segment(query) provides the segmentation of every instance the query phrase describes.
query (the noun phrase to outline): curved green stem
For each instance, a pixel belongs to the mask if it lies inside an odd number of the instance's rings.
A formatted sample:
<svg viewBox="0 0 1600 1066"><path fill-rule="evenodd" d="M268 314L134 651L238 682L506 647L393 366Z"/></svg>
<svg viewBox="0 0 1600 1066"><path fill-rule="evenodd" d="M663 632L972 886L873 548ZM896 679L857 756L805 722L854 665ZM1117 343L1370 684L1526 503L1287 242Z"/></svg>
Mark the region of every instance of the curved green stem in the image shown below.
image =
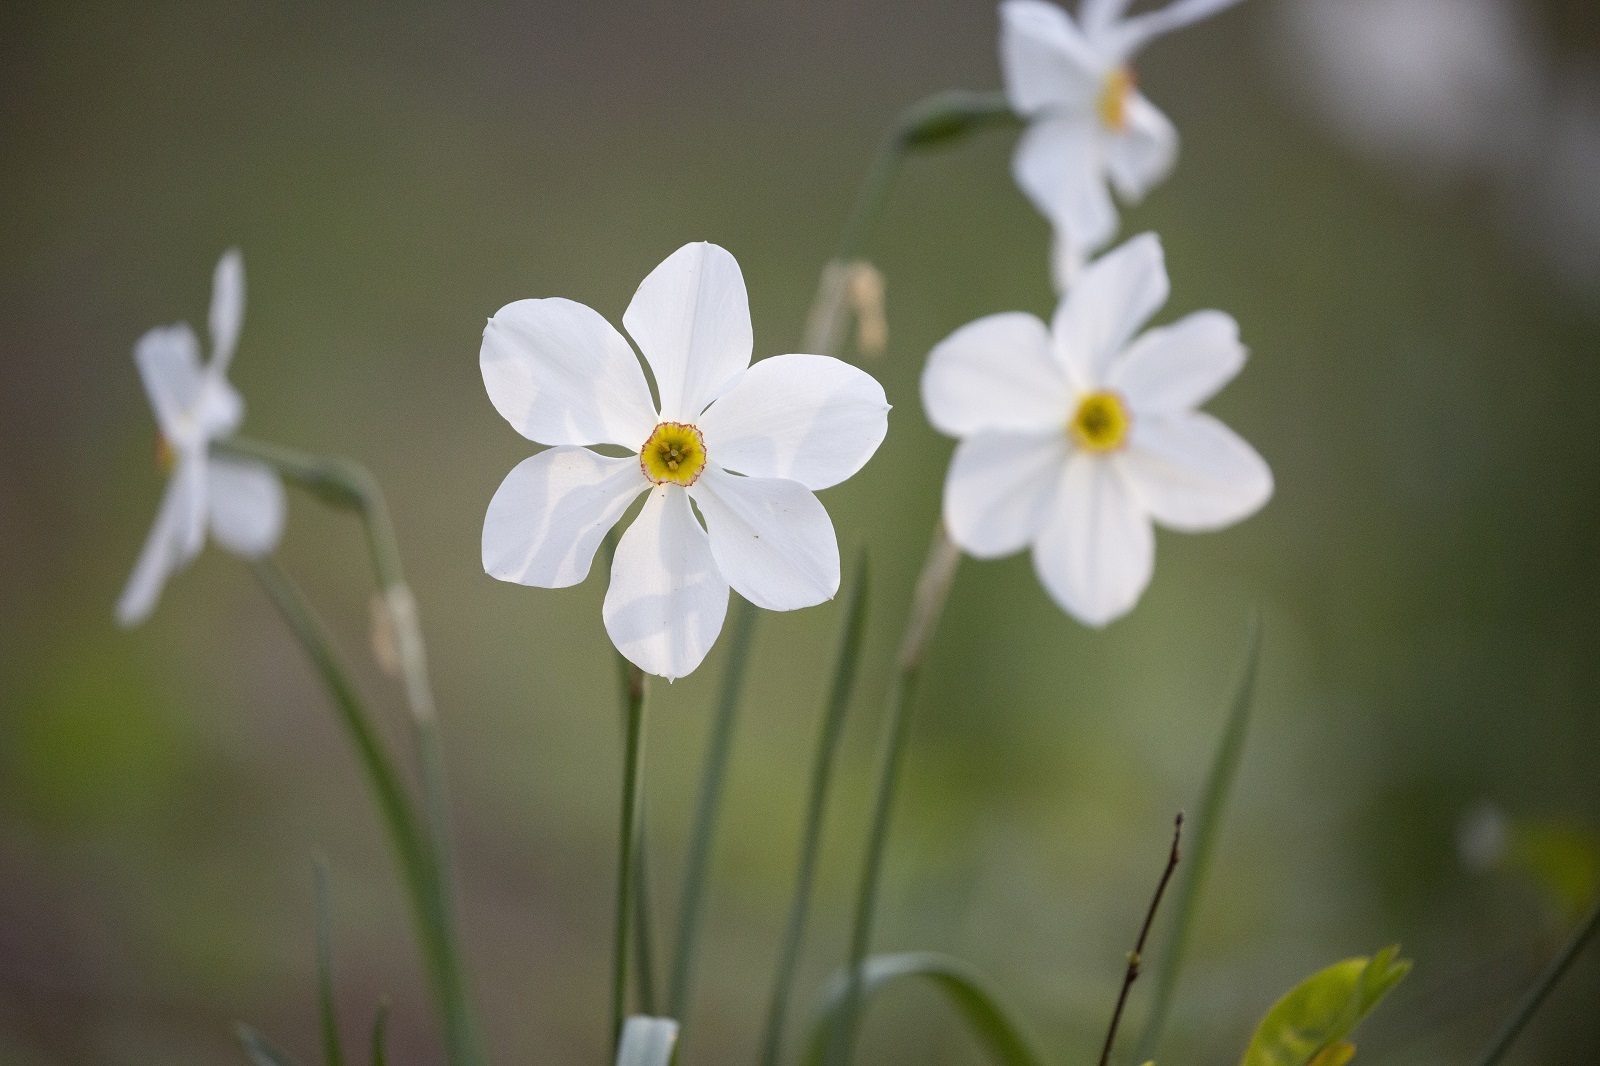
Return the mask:
<svg viewBox="0 0 1600 1066"><path fill-rule="evenodd" d="M635 881L634 860L639 848L637 835L642 794L641 784L644 746L643 742L646 696L645 674L635 667L631 672L625 747L615 915L611 1017L612 1059L616 1058L626 1013L629 927Z"/></svg>
<svg viewBox="0 0 1600 1066"><path fill-rule="evenodd" d="M450 1061L458 1066L471 1066L482 1061L471 1021L459 959L452 936L434 850L401 781L325 631L296 587L270 556L251 563L258 578L311 659L335 703L341 721L352 740L394 847L429 971L430 983L440 1010Z"/></svg>
<svg viewBox="0 0 1600 1066"><path fill-rule="evenodd" d="M851 1058L858 1021L864 964L869 952L888 832L909 728L910 710L924 654L942 613L961 556L940 522L935 528L929 552L919 579L887 701L887 734L878 776L873 812L858 887L842 1005L827 1044L826 1066L846 1066Z"/></svg>

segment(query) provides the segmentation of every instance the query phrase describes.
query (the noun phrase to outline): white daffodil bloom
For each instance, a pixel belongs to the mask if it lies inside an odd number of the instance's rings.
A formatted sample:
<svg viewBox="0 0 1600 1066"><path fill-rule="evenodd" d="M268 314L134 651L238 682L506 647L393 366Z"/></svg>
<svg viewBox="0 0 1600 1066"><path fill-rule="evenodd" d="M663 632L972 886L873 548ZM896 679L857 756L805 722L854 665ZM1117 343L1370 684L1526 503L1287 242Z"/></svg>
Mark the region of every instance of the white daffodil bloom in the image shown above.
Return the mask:
<svg viewBox="0 0 1600 1066"><path fill-rule="evenodd" d="M550 447L515 466L489 503L482 536L483 568L500 580L547 588L569 587L585 579L598 544L640 494L649 493L637 518L620 538L603 607L604 624L620 653L643 670L671 679L689 674L701 663L722 628L730 586L759 607L783 611L819 604L835 595L841 576L832 521L813 493L843 481L862 467L885 438L888 406L881 386L869 375L832 357L784 354L750 365L753 337L745 285L735 258L719 246L696 242L673 253L643 280L622 320L654 374L656 398L628 341L590 307L560 298L522 300L501 308L486 326L479 362L490 400L519 434ZM625 457L590 450L595 445L625 448Z"/></svg>
<svg viewBox="0 0 1600 1066"><path fill-rule="evenodd" d="M1179 531L1214 531L1256 512L1273 494L1272 472L1250 445L1199 407L1237 373L1246 359L1234 319L1218 311L1204 311L1134 336L1166 300L1169 288L1160 244L1154 234L1140 235L1086 267L1058 307L1050 327L1028 313L991 314L959 329L932 351L921 382L924 408L935 428L960 440L946 478L943 517L954 542L973 557L996 558L1032 546L1035 569L1046 589L1064 609L1088 625L1102 626L1131 610L1151 578L1154 560L1153 521Z"/></svg>
<svg viewBox="0 0 1600 1066"><path fill-rule="evenodd" d="M1175 0L1162 9L1128 17L1129 0L1082 0L1077 22L1062 8L1042 0L1002 0L1000 54L1007 97L1014 111L1029 122L1013 157L1013 177L1038 210L1052 222L1056 235L1053 267L1058 286L1064 288L1079 262L1109 242L1117 231L1117 215L1107 183L1127 202L1136 202L1168 175L1177 157L1178 137L1170 121L1138 91L1130 64L1135 54L1156 36L1190 24L1232 5L1238 0Z"/></svg>
<svg viewBox="0 0 1600 1066"><path fill-rule="evenodd" d="M159 427L158 456L172 471L157 517L115 611L118 622L128 627L150 615L169 576L192 561L203 545L207 528L226 548L250 558L271 551L281 538L285 513L284 491L275 473L260 463L210 455L210 442L231 435L243 421L243 400L225 377L242 325L245 292L242 256L231 249L217 263L209 316L212 360L202 366L197 338L187 323L152 329L137 341L135 360Z"/></svg>

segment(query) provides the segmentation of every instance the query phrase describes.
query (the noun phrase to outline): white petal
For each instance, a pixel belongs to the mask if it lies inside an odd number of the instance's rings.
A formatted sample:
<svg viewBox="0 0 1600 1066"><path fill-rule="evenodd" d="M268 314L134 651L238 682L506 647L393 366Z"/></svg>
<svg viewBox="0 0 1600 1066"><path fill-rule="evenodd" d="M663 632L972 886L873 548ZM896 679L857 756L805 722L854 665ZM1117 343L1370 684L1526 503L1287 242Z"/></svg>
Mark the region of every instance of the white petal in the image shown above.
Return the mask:
<svg viewBox="0 0 1600 1066"><path fill-rule="evenodd" d="M551 445L616 444L638 451L658 421L643 372L628 342L602 316L586 306L563 298L520 300L501 308L485 327L479 365L491 402L519 433L532 440Z"/></svg>
<svg viewBox="0 0 1600 1066"><path fill-rule="evenodd" d="M794 480L735 476L709 464L690 492L705 519L713 555L720 573L737 592L758 606L779 612L812 606L832 598L840 583L840 563L835 533L825 509L809 489Z"/></svg>
<svg viewBox="0 0 1600 1066"><path fill-rule="evenodd" d="M1191 314L1170 325L1148 331L1131 344L1109 372L1109 385L1126 398L1136 414L1153 414L1193 409L1208 400L1242 369L1247 354L1239 340L1237 322L1221 311L1202 311Z"/></svg>
<svg viewBox="0 0 1600 1066"><path fill-rule="evenodd" d="M247 558L261 556L275 549L281 538L285 524L286 506L284 490L278 475L263 464L229 458L214 457L207 466L208 502L211 530L217 541L230 550Z"/></svg>
<svg viewBox="0 0 1600 1066"><path fill-rule="evenodd" d="M1232 525L1258 511L1273 494L1273 479L1269 466L1251 446L1224 424L1202 411L1135 419L1130 446L1116 458L1132 491L1155 520L1172 529L1194 532L1213 530Z"/></svg>
<svg viewBox="0 0 1600 1066"><path fill-rule="evenodd" d="M1033 552L1034 568L1047 590L1064 609L1089 626L1102 626L1127 613L1134 606L1152 576L1154 557L1154 536L1150 520L1131 493L1113 463L1079 451L1067 463Z"/></svg>
<svg viewBox="0 0 1600 1066"><path fill-rule="evenodd" d="M606 629L621 654L644 671L671 679L688 675L701 664L720 631L727 609L728 585L718 571L707 536L692 513L687 493L681 487L657 486L647 497L641 513L620 539L602 611Z"/></svg>
<svg viewBox="0 0 1600 1066"><path fill-rule="evenodd" d="M1145 46L1153 38L1197 22L1236 4L1240 0L1174 0L1164 8L1124 20L1115 30L1115 46L1123 55L1130 56Z"/></svg>
<svg viewBox="0 0 1600 1066"><path fill-rule="evenodd" d="M710 457L718 465L750 476L791 479L813 490L825 489L852 476L872 457L886 435L888 404L882 387L873 376L840 360L819 355L793 354L757 361L698 421Z"/></svg>
<svg viewBox="0 0 1600 1066"><path fill-rule="evenodd" d="M1052 327L1057 356L1078 388L1087 391L1106 387L1112 363L1136 332L1165 301L1169 292L1161 245L1155 233L1138 235L1083 268L1058 306Z"/></svg>
<svg viewBox="0 0 1600 1066"><path fill-rule="evenodd" d="M1126 105L1126 128L1108 137L1106 145L1106 162L1113 185L1125 202L1136 203L1151 189L1169 175L1175 163L1178 149L1178 135L1170 120L1142 95L1136 92L1129 95Z"/></svg>
<svg viewBox="0 0 1600 1066"><path fill-rule="evenodd" d="M1019 139L1012 161L1013 178L1037 209L1046 216L1073 248L1084 253L1100 248L1115 235L1118 219L1107 185L1098 118L1090 117L1043 118L1030 124Z"/></svg>
<svg viewBox="0 0 1600 1066"><path fill-rule="evenodd" d="M1040 431L1062 427L1071 413L1073 394L1068 380L1053 357L1048 329L1037 317L1020 311L990 315L961 327L933 348L921 378L921 396L925 413L934 426L947 435L960 437L989 430Z"/></svg>
<svg viewBox="0 0 1600 1066"><path fill-rule="evenodd" d="M116 605L116 620L124 627L136 625L152 613L168 577L189 562L198 550L186 528L195 506L193 496L196 480L185 468L179 468L169 480L155 519L129 580Z"/></svg>
<svg viewBox="0 0 1600 1066"><path fill-rule="evenodd" d="M1131 0L1083 0L1080 9L1080 20L1086 37L1095 38L1120 21L1128 8Z"/></svg>
<svg viewBox="0 0 1600 1066"><path fill-rule="evenodd" d="M710 402L729 389L750 363L753 339L746 288L735 257L717 245L701 242L683 246L654 269L640 285L622 321L649 363L656 379L662 420L693 422Z"/></svg>
<svg viewBox="0 0 1600 1066"><path fill-rule="evenodd" d="M162 433L175 443L185 437L185 424L205 385L205 376L200 362L198 341L187 323L155 328L145 333L136 344L134 356L146 392Z"/></svg>
<svg viewBox="0 0 1600 1066"><path fill-rule="evenodd" d="M235 247L224 253L215 268L212 297L209 314L209 325L212 341L212 366L218 374L225 373L234 353L245 310L245 278L241 252Z"/></svg>
<svg viewBox="0 0 1600 1066"><path fill-rule="evenodd" d="M979 558L995 558L1017 552L1035 539L1071 449L1065 435L1059 431L1047 434L980 433L961 442L957 448L946 477L943 500L943 518L953 540L965 552Z"/></svg>
<svg viewBox="0 0 1600 1066"><path fill-rule="evenodd" d="M1005 0L1000 5L1000 58L1008 101L1019 114L1032 115L1041 111L1091 113L1106 67L1067 13L1057 5L1037 0Z"/></svg>
<svg viewBox="0 0 1600 1066"><path fill-rule="evenodd" d="M559 588L577 584L587 577L595 551L608 530L615 525L635 497L649 487L636 456L616 458L601 455L579 446L555 447L524 460L507 475L489 504L482 533L482 559L485 572L500 580L547 588Z"/></svg>

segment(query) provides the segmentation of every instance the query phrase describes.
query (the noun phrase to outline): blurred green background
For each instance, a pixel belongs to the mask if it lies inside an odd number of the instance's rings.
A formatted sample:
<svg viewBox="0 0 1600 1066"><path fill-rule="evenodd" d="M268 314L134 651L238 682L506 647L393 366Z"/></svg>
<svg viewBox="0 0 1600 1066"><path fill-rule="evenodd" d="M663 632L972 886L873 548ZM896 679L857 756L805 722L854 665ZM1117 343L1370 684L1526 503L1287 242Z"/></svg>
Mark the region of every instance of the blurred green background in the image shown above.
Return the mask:
<svg viewBox="0 0 1600 1066"><path fill-rule="evenodd" d="M353 759L303 658L244 566L214 550L173 581L151 622L121 633L110 612L154 513L162 482L130 345L150 325L204 319L214 259L233 243L245 251L250 301L235 370L253 436L367 462L388 490L430 641L456 802L466 944L495 1061L595 1062L603 1058L619 734L599 575L560 593L500 585L481 572L477 541L489 496L529 447L492 410L476 369L483 320L516 297L566 295L617 321L642 276L680 243L707 238L734 251L750 289L759 357L789 350L878 134L902 106L937 88L997 88L994 6L973 2L700 0L619 4L15 4L0 13L0 1063L242 1063L230 1026L242 1018L313 1061L312 858L327 856L334 877L338 984L353 1039L381 994L393 998L393 1062L438 1062L437 1038L385 844ZM1165 319L1214 305L1238 316L1254 359L1211 408L1258 446L1276 471L1278 495L1259 517L1217 536L1159 535L1157 576L1135 613L1101 633L1082 629L1047 600L1024 557L963 565L923 688L893 839L878 946L954 951L992 974L1059 1063L1092 1061L1177 808L1195 803L1257 606L1266 624L1258 713L1162 1062L1231 1063L1270 1001L1312 969L1398 940L1418 968L1359 1036L1362 1063L1470 1062L1596 886L1585 856L1600 822L1600 205L1600 17L1589 0L1250 0L1237 10L1149 49L1138 75L1186 142L1176 175L1125 217L1124 232L1160 231L1174 283ZM952 447L922 420L915 386L925 352L954 327L999 309L1049 313L1045 228L1008 179L1011 132L991 132L909 164L867 252L887 276L890 352L871 364L895 405L888 442L862 474L824 495L846 552L867 544L874 569L870 646L847 734L805 977L805 998L841 955L889 664ZM750 1062L789 889L805 779L840 607L761 617L709 903L689 1054L698 1062ZM399 748L408 742L399 694L366 653L369 581L356 524L296 494L282 561L312 592ZM647 739L658 926L667 929L722 650L659 695ZM905 990L882 1001L867 1031L861 1062L971 1063L978 1052L929 993ZM1591 949L1516 1050L1515 1062L1590 1063L1600 1058L1600 954ZM1537 845L1495 852L1495 825Z"/></svg>

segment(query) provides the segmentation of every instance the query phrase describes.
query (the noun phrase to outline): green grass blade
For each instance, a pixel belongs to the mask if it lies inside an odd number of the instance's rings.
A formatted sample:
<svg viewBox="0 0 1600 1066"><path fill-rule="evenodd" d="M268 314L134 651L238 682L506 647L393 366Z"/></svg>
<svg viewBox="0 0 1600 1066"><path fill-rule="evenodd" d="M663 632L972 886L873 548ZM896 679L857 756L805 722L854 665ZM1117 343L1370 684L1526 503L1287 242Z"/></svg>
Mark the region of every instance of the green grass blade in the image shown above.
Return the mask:
<svg viewBox="0 0 1600 1066"><path fill-rule="evenodd" d="M1594 905L1568 941L1517 1006L1479 1062L1477 1066L1495 1066L1509 1048L1575 959L1600 928L1600 898Z"/></svg>
<svg viewBox="0 0 1600 1066"><path fill-rule="evenodd" d="M791 992L804 938L834 763L853 689L865 635L869 583L866 550L857 552L851 589L840 634L832 682L819 733L813 763L807 812L802 836L793 897L782 944L762 1045L762 1066L777 1066L781 1053L785 1025Z"/></svg>
<svg viewBox="0 0 1600 1066"><path fill-rule="evenodd" d="M376 1010L371 1033L371 1066L386 1066L386 1032L389 1009L388 999L380 999Z"/></svg>
<svg viewBox="0 0 1600 1066"><path fill-rule="evenodd" d="M756 623L757 608L746 600L736 595L729 632L728 656L719 690L717 706L700 779L686 862L667 1008L668 1015L686 1025L712 848L725 784L734 731Z"/></svg>
<svg viewBox="0 0 1600 1066"><path fill-rule="evenodd" d="M353 744L394 849L412 911L430 982L443 1021L450 1063L467 1066L480 1060L465 1000L464 985L450 932L449 916L443 910L430 840L354 686L333 650L331 640L298 589L269 556L253 561L253 570L308 655L332 698L341 722Z"/></svg>
<svg viewBox="0 0 1600 1066"><path fill-rule="evenodd" d="M293 1059L254 1029L241 1023L236 1026L236 1035L253 1066L296 1066Z"/></svg>
<svg viewBox="0 0 1600 1066"><path fill-rule="evenodd" d="M987 981L968 964L948 955L922 952L869 957L862 966L859 983L859 1004L864 1009L876 994L891 985L907 979L922 979L941 992L996 1062L1006 1066L1045 1066L1032 1040L1001 1005ZM830 1034L845 1021L850 983L842 972L831 978L818 1009L801 1066L822 1066L829 1052Z"/></svg>
<svg viewBox="0 0 1600 1066"><path fill-rule="evenodd" d="M325 863L319 860L314 863L316 964L320 1022L325 1066L343 1066L344 1058L340 1037L332 973L332 922L329 873Z"/></svg>
<svg viewBox="0 0 1600 1066"><path fill-rule="evenodd" d="M679 1025L674 1019L636 1015L626 1019L616 1059L617 1066L669 1066L675 1056Z"/></svg>
<svg viewBox="0 0 1600 1066"><path fill-rule="evenodd" d="M1222 827L1228 800L1241 761L1250 722L1261 648L1262 628L1258 613L1252 612L1248 625L1245 657L1232 700L1227 721L1210 768L1198 813L1193 819L1192 842L1185 868L1181 870L1173 904L1173 915L1157 974L1153 1005L1133 1061L1146 1062L1153 1059L1168 1017L1200 897Z"/></svg>
<svg viewBox="0 0 1600 1066"><path fill-rule="evenodd" d="M614 1051L620 1047L626 1009L628 964L630 953L630 924L633 890L636 884L634 860L638 853L638 835L644 756L644 737L647 697L646 676L635 667L631 675L624 755L622 799L620 820L618 872L615 904L613 974L610 1031Z"/></svg>

